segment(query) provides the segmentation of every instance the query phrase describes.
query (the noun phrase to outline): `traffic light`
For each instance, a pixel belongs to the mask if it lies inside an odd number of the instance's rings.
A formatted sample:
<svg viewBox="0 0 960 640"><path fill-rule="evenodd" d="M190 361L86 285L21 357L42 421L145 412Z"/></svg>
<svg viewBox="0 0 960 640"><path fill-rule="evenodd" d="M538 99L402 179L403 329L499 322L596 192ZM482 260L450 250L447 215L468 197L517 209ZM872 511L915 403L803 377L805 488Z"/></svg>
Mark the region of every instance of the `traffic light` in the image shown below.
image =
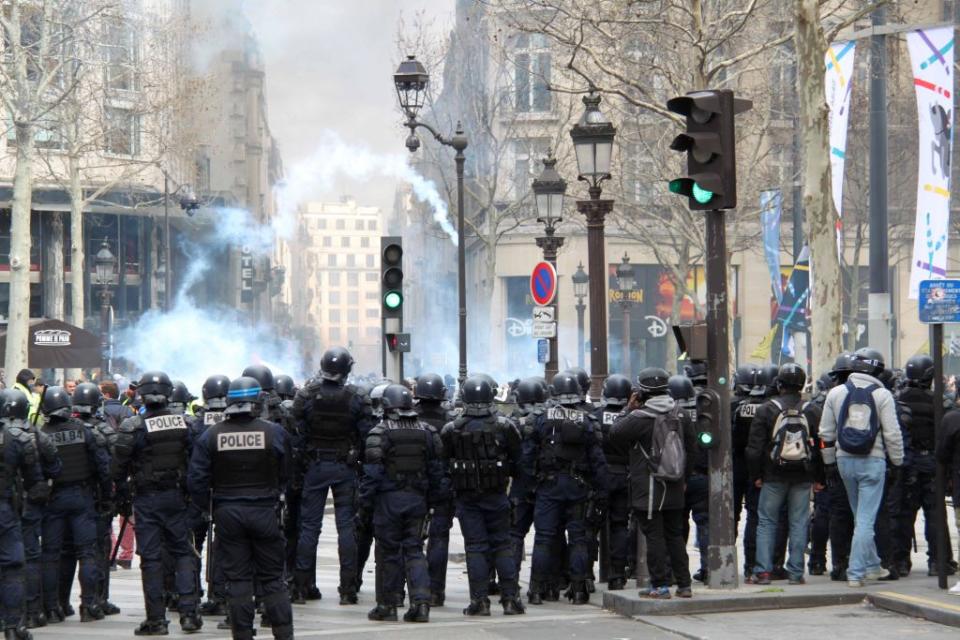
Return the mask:
<svg viewBox="0 0 960 640"><path fill-rule="evenodd" d="M718 428L720 400L719 395L711 389L703 389L696 397L696 433L698 445L703 449L710 449L716 445L719 440Z"/></svg>
<svg viewBox="0 0 960 640"><path fill-rule="evenodd" d="M388 351L394 353L409 353L411 349L410 337L410 333L386 333L385 335Z"/></svg>
<svg viewBox="0 0 960 640"><path fill-rule="evenodd" d="M381 288L382 318L402 318L403 295L402 244L402 238L398 236L381 236Z"/></svg>
<svg viewBox="0 0 960 640"><path fill-rule="evenodd" d="M676 137L670 145L670 149L687 152L687 176L672 180L669 184L670 191L688 197L690 210L732 209L736 207L736 164L734 115L751 109L752 101L734 98L731 90L708 90L694 92L668 100L667 107L670 111L686 117L686 131Z"/></svg>

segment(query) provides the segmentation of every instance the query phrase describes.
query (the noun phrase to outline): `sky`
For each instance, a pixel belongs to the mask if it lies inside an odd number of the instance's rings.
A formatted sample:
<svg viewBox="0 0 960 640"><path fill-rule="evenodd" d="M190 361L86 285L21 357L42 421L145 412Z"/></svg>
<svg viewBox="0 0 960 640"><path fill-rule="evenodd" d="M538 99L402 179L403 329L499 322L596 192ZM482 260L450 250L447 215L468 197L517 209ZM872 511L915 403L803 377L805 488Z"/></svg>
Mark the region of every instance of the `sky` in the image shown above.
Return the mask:
<svg viewBox="0 0 960 640"><path fill-rule="evenodd" d="M346 142L380 153L404 152L406 130L402 128L391 77L402 55L397 46L399 20L412 23L419 11L440 37L453 23L454 0L244 0L244 8L258 37L265 62L269 119L272 132L279 143L284 164L288 169L316 149L325 131L333 130ZM345 195L353 195L360 204L381 206L386 213L392 205L396 182L380 178L361 183L339 177L327 190L319 190L312 197L334 201Z"/></svg>

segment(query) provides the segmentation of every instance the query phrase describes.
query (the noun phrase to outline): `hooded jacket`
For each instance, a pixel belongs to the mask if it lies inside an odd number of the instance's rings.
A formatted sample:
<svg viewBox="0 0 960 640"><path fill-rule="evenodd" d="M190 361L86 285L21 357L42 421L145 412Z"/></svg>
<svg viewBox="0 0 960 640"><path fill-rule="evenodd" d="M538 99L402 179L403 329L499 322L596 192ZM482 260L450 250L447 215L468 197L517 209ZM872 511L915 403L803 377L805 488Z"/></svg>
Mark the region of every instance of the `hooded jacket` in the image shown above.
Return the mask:
<svg viewBox="0 0 960 640"><path fill-rule="evenodd" d="M891 392L885 388L881 382L874 377L863 373L855 372L848 377L848 382L860 388L878 385L872 394L880 425L880 429L869 457L885 458L894 466L902 466L904 459L904 449L902 435L896 412L896 403ZM837 442L839 427L838 422L843 404L848 394L846 384L840 384L830 390L825 402L819 428L820 439L824 443L823 456L823 464L832 464L835 457L862 457L844 451ZM835 454L830 450L836 442Z"/></svg>

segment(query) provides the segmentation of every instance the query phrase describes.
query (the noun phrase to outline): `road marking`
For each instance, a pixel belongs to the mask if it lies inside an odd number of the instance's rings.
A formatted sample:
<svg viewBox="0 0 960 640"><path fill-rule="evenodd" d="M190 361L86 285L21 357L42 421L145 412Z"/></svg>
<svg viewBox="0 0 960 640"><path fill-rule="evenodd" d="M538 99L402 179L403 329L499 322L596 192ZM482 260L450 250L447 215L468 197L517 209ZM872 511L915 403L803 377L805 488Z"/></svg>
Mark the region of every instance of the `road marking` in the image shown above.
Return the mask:
<svg viewBox="0 0 960 640"><path fill-rule="evenodd" d="M874 595L882 596L917 604L922 604L957 612L960 612L960 606L943 603L935 600L893 592L885 592L876 592Z"/></svg>

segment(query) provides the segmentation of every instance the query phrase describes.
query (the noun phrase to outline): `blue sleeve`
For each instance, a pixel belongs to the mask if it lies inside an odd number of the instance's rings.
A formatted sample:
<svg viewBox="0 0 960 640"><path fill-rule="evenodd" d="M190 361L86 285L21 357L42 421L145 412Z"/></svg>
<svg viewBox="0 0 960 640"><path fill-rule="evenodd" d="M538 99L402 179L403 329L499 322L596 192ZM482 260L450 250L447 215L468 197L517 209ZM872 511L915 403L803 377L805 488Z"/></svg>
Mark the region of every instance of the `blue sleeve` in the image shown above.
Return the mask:
<svg viewBox="0 0 960 640"><path fill-rule="evenodd" d="M209 431L206 431L194 444L188 469L187 488L193 502L201 508L208 504L210 488L211 461L209 451Z"/></svg>

